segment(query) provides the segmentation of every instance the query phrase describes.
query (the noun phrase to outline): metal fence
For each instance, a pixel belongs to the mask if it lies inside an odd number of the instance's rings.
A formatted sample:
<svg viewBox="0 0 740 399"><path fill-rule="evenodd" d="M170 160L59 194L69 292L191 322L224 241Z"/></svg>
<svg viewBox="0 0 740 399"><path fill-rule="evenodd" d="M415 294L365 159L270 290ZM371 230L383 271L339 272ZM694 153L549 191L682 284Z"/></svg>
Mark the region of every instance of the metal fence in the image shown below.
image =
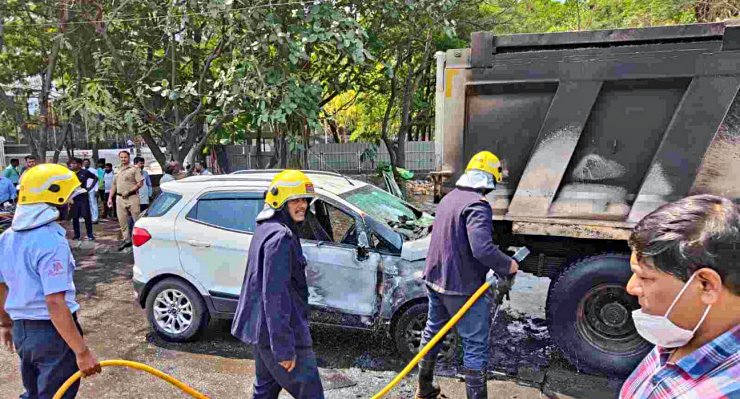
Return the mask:
<svg viewBox="0 0 740 399"><path fill-rule="evenodd" d="M309 148L307 169L333 171L344 173L364 173L373 172L382 163L390 163L390 157L384 145L377 147L374 155L370 152L371 145L366 143L329 143L327 144L315 144ZM433 142L407 142L405 152L406 158L404 168L416 172L428 172L435 169L435 151ZM233 170L258 168L256 148L252 146L231 145L226 147L230 165ZM264 168L272 156L272 152L263 152L261 156L261 164Z"/></svg>

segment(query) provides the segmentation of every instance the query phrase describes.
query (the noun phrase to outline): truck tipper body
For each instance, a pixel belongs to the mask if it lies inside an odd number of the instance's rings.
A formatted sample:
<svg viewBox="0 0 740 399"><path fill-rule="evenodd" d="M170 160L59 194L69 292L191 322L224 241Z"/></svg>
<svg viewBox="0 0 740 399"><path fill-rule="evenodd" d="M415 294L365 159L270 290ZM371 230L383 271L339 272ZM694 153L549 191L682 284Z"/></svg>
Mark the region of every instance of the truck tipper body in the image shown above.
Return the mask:
<svg viewBox="0 0 740 399"><path fill-rule="evenodd" d="M433 173L436 200L451 190L472 155L485 149L501 157L506 178L488 197L493 210L495 236L500 246L525 245L533 251L521 266L524 271L551 278L547 304L547 316L552 340L575 366L584 371L627 374L651 347L635 332L630 312L639 307L637 300L626 293L625 286L630 276L628 238L634 225L657 207L689 195L708 193L722 195L740 203L740 26L714 23L634 29L497 36L487 31L472 34L471 48L437 53L436 131L437 171Z"/></svg>

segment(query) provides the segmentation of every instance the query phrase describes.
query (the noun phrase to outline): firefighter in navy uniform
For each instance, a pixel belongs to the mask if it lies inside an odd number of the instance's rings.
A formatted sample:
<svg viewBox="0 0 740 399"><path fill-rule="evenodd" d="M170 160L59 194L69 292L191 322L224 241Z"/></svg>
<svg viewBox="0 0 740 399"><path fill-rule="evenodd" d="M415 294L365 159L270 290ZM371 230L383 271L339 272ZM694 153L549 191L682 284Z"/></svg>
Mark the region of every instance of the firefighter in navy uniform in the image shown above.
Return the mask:
<svg viewBox="0 0 740 399"><path fill-rule="evenodd" d="M324 399L323 388L319 375L308 324L309 307L308 302L308 289L305 271L306 263L296 229L298 223L304 222L308 207L307 199L313 196L313 184L301 171L286 170L275 176L266 194L265 208L257 217L257 227L249 248L247 268L235 317L232 327L232 334L243 342L254 346L256 376L253 397L257 399L277 399L282 388L298 399Z"/></svg>
<svg viewBox="0 0 740 399"><path fill-rule="evenodd" d="M502 171L499 159L487 150L475 155L468 164L465 174L456 182L456 189L446 195L438 205L423 277L428 289L429 305L428 320L422 336L422 348L438 332L484 282L487 273L492 270L499 276L507 276L518 271L518 263L502 252L493 242L492 210L485 197L502 179ZM467 398L472 399L487 398L486 375L489 344L490 310L490 299L483 295L468 311L455 326L462 339L464 354L463 359ZM416 399L437 398L441 390L433 381L434 368L439 346L435 346L420 363Z"/></svg>
<svg viewBox="0 0 740 399"><path fill-rule="evenodd" d="M56 223L60 215L58 207L65 205L75 193L84 192L76 175L62 165L42 164L26 171L21 178L19 202L10 228L0 236L0 335L0 345L17 352L20 358L21 377L25 390L21 399L50 399L65 381L80 369L85 376L100 373L101 366L85 342L76 316L80 306L76 301L73 277L75 263L63 228ZM70 399L76 397L79 381L69 388L63 398Z"/></svg>

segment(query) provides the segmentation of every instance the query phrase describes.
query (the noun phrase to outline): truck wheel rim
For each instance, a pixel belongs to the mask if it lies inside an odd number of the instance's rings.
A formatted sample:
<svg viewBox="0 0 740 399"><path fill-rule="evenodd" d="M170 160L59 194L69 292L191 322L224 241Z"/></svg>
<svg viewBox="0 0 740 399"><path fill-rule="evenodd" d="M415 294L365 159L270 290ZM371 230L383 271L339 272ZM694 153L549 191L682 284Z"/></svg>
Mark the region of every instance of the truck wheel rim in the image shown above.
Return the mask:
<svg viewBox="0 0 740 399"><path fill-rule="evenodd" d="M641 352L647 344L638 334L632 321L631 312L639 307L637 299L626 292L624 286L617 284L601 284L591 289L579 302L577 313L577 329L582 338L592 346L604 352L622 355L632 354Z"/></svg>
<svg viewBox="0 0 740 399"><path fill-rule="evenodd" d="M168 289L159 293L154 300L153 309L154 318L159 328L168 333L173 334L181 334L189 328L193 321L193 312L192 303L186 295L177 289Z"/></svg>
<svg viewBox="0 0 740 399"><path fill-rule="evenodd" d="M405 333L405 337L406 343L410 352L415 355L419 352L421 343L423 330L426 326L427 316L426 314L420 314L408 324ZM442 346L439 353L444 359L451 359L454 354L456 343L455 333L451 330L445 337L443 341L438 344Z"/></svg>

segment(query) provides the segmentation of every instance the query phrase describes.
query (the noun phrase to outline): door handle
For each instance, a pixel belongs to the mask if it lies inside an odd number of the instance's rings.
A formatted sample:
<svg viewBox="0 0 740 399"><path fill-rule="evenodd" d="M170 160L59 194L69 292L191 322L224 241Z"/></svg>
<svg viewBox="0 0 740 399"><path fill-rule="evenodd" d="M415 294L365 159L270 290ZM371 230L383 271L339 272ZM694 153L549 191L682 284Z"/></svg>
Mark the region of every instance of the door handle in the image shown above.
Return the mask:
<svg viewBox="0 0 740 399"><path fill-rule="evenodd" d="M190 246L197 247L203 247L207 248L211 246L212 245L208 242L199 241L193 240L188 240L187 242Z"/></svg>

